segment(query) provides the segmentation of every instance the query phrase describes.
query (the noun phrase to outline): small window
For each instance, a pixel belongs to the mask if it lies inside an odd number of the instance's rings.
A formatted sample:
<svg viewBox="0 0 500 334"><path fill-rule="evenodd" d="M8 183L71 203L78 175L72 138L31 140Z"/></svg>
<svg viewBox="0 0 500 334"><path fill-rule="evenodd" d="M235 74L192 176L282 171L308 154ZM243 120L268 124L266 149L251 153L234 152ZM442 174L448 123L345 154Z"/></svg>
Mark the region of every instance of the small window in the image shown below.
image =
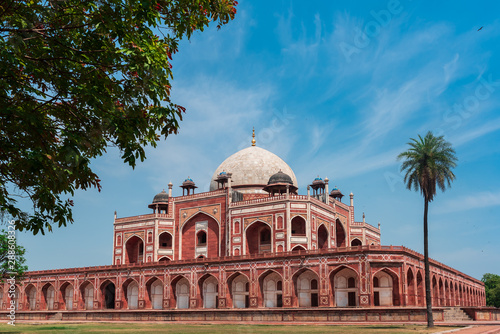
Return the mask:
<svg viewBox="0 0 500 334"><path fill-rule="evenodd" d="M206 245L207 241L207 236L205 231L199 231L197 235L197 246L202 246Z"/></svg>
<svg viewBox="0 0 500 334"><path fill-rule="evenodd" d="M379 282L377 277L374 277L373 282L373 286L375 287L379 287Z"/></svg>
<svg viewBox="0 0 500 334"><path fill-rule="evenodd" d="M282 290L282 281L278 281L277 284L277 290L280 291Z"/></svg>
<svg viewBox="0 0 500 334"><path fill-rule="evenodd" d="M355 279L353 277L349 277L348 280L348 288L355 288Z"/></svg>
<svg viewBox="0 0 500 334"><path fill-rule="evenodd" d="M316 279L313 279L311 282L311 289L315 290L316 289L318 288L318 283Z"/></svg>

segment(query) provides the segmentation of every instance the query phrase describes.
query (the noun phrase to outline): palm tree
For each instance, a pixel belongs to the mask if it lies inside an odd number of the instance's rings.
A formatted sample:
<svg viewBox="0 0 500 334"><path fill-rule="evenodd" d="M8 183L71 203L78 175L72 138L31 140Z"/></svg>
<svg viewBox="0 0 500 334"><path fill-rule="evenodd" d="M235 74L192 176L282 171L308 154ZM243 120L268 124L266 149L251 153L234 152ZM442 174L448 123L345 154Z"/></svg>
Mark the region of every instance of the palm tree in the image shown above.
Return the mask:
<svg viewBox="0 0 500 334"><path fill-rule="evenodd" d="M433 200L436 193L436 185L443 191L450 186L455 177L451 169L456 167L456 159L455 152L450 143L444 140L443 136L436 137L429 131L423 139L419 134L418 140L412 138L408 145L411 147L406 151L398 155L398 160L404 159L400 170L406 172L404 179L407 188L411 190L412 188L416 191L420 190L424 198L424 253L427 320L428 327L433 327L432 305L428 250L428 204Z"/></svg>

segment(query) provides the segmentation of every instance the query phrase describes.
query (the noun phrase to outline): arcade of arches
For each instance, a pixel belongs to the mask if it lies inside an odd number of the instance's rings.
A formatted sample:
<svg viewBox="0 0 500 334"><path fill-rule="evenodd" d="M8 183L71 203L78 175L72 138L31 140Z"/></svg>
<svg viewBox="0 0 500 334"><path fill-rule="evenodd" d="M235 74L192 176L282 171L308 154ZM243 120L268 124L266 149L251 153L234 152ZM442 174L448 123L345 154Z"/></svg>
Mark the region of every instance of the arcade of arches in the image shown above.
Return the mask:
<svg viewBox="0 0 500 334"><path fill-rule="evenodd" d="M370 307L415 306L424 306L423 273L422 268L408 267L405 272L401 268L386 267L378 268L375 264L370 270L368 282L358 272L358 266L342 265L326 267L327 272L322 274L317 265L301 269L295 266L263 270L255 272L243 270L227 274L225 280L220 279L220 271L203 275L195 281L191 281L191 275L154 276L148 279L133 276L118 284L116 279L108 279L97 285L94 280L85 280L77 285L73 282L46 283L38 290L37 283L29 283L21 290L20 303L23 310L56 310L138 309L241 308L317 307L359 307L364 305ZM484 305L485 300L484 291L481 286L468 283L460 277L432 275L432 295L434 306L465 306ZM285 279L288 271L290 278Z"/></svg>

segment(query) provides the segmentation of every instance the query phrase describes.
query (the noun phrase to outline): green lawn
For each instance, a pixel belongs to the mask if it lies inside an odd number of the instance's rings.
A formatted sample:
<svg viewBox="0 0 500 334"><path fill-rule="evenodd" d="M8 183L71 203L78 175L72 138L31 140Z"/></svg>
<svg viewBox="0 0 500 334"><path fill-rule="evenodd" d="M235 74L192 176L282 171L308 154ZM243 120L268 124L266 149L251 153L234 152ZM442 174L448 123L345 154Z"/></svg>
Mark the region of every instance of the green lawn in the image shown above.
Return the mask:
<svg viewBox="0 0 500 334"><path fill-rule="evenodd" d="M316 325L232 325L225 324L217 325L208 324L206 325L176 324L118 323L120 324L106 323L87 323L83 324L45 324L41 325L27 324L16 324L16 326L12 326L5 324L0 324L0 333L36 333L47 334L56 333L60 334L65 333L71 334L80 333L134 333L157 334L161 333L178 334L193 334L197 333L210 334L220 333L233 334L243 333L247 334L312 333L316 334L327 333L340 333L344 334L365 333L430 333L453 329L452 327L436 327L431 330L427 330L425 326L409 325L392 325L352 326Z"/></svg>

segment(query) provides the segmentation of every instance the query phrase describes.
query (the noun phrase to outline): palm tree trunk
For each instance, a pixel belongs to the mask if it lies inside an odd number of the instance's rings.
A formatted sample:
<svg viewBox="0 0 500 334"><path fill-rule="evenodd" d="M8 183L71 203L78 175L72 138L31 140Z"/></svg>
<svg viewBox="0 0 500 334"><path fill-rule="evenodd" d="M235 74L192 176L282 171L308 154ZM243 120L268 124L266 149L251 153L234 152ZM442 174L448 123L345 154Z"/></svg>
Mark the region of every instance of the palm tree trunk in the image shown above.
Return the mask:
<svg viewBox="0 0 500 334"><path fill-rule="evenodd" d="M434 327L434 323L433 319L432 308L431 287L430 276L429 260L428 251L428 224L427 220L428 214L428 200L425 196L424 215L424 255L425 277L426 300L427 316L427 323L428 327Z"/></svg>

